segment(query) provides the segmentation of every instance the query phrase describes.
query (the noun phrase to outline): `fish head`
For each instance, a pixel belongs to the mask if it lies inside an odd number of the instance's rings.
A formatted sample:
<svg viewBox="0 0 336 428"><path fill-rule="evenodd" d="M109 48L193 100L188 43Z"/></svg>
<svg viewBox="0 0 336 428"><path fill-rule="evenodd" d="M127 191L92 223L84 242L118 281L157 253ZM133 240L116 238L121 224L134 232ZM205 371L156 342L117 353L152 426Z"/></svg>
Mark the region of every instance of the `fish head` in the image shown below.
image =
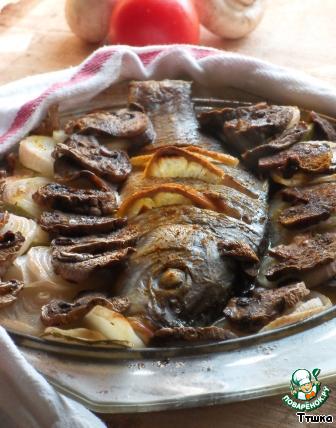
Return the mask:
<svg viewBox="0 0 336 428"><path fill-rule="evenodd" d="M130 310L131 315L143 315L159 326L181 326L193 323L205 324L209 319L218 314L218 309L222 301L225 306L234 277L234 267L231 261L223 259L218 248L218 241L214 235L199 225L171 224L173 225L162 225L151 231L141 238L138 242L136 252L130 256L127 268L121 278L119 288L121 294L128 297L131 303ZM216 314L212 313L216 307Z"/></svg>

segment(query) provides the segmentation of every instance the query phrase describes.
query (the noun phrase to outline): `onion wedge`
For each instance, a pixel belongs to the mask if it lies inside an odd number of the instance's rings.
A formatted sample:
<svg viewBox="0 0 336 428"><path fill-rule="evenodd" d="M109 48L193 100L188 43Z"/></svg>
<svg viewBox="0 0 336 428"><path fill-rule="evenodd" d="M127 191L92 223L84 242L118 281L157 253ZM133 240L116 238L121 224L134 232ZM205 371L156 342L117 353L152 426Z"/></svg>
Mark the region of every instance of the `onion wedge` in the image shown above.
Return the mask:
<svg viewBox="0 0 336 428"><path fill-rule="evenodd" d="M54 160L52 156L56 143L54 139L50 137L37 135L33 135L24 139L20 142L19 151L19 158L20 162L23 166L32 170L46 177L53 177L53 170Z"/></svg>
<svg viewBox="0 0 336 428"><path fill-rule="evenodd" d="M144 343L141 340L135 333L131 325L125 317L121 314L99 305L96 305L84 318L84 325L89 328L99 332L109 341L116 341L120 343L124 343L126 347L135 347L139 348L144 347Z"/></svg>
<svg viewBox="0 0 336 428"><path fill-rule="evenodd" d="M47 327L41 337L52 339L56 339L56 340L60 339L73 341L85 343L97 343L106 341L106 337L99 332L85 328L65 329L54 327Z"/></svg>
<svg viewBox="0 0 336 428"><path fill-rule="evenodd" d="M1 233L4 233L8 231L16 232L20 232L25 239L25 240L17 256L19 256L27 252L28 249L33 245L41 245L49 243L49 238L47 233L43 231L40 227L34 220L12 214L8 214L8 219L6 223L0 230Z"/></svg>
<svg viewBox="0 0 336 428"><path fill-rule="evenodd" d="M41 177L34 177L22 178L10 177L5 180L2 189L2 199L6 208L10 211L12 211L16 214L26 216L33 219L39 217L42 211L40 207L33 201L32 196L36 191L50 182L47 178Z"/></svg>

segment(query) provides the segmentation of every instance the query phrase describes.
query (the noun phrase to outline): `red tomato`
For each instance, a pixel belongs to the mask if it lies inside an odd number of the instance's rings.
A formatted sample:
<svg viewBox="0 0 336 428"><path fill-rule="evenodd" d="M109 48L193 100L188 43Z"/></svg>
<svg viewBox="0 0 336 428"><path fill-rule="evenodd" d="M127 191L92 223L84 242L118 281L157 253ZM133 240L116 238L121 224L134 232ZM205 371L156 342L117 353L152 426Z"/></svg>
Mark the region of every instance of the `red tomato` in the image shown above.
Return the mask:
<svg viewBox="0 0 336 428"><path fill-rule="evenodd" d="M153 44L188 43L193 44L199 43L199 19L193 5L192 0L119 0L113 11L110 23L109 41L114 44L125 44L137 46L141 46Z"/></svg>

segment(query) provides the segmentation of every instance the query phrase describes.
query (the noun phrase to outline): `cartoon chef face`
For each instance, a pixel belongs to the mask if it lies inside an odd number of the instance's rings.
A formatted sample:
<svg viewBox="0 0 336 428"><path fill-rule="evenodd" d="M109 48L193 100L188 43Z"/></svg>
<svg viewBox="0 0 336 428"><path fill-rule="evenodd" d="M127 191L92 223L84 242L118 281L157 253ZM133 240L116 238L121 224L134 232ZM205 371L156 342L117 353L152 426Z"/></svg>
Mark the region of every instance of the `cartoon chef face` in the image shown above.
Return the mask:
<svg viewBox="0 0 336 428"><path fill-rule="evenodd" d="M292 383L296 386L298 390L300 390L305 393L307 393L311 392L313 388L313 384L311 380L311 374L308 370L304 369L299 369L293 373L292 379Z"/></svg>
<svg viewBox="0 0 336 428"><path fill-rule="evenodd" d="M313 386L312 382L308 382L300 386L301 391L305 393L308 393L312 391L313 387Z"/></svg>

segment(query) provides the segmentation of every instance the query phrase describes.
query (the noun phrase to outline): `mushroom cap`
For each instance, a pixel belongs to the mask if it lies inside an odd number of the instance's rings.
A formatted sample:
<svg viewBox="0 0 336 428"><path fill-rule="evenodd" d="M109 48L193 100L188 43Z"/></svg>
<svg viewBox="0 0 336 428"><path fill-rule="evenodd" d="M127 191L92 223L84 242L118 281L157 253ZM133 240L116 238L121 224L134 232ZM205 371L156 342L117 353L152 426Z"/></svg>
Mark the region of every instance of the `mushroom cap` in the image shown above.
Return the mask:
<svg viewBox="0 0 336 428"><path fill-rule="evenodd" d="M255 28L262 18L265 6L265 0L193 0L200 18L201 23L209 30L220 37L231 39L235 39L240 38L251 32Z"/></svg>

